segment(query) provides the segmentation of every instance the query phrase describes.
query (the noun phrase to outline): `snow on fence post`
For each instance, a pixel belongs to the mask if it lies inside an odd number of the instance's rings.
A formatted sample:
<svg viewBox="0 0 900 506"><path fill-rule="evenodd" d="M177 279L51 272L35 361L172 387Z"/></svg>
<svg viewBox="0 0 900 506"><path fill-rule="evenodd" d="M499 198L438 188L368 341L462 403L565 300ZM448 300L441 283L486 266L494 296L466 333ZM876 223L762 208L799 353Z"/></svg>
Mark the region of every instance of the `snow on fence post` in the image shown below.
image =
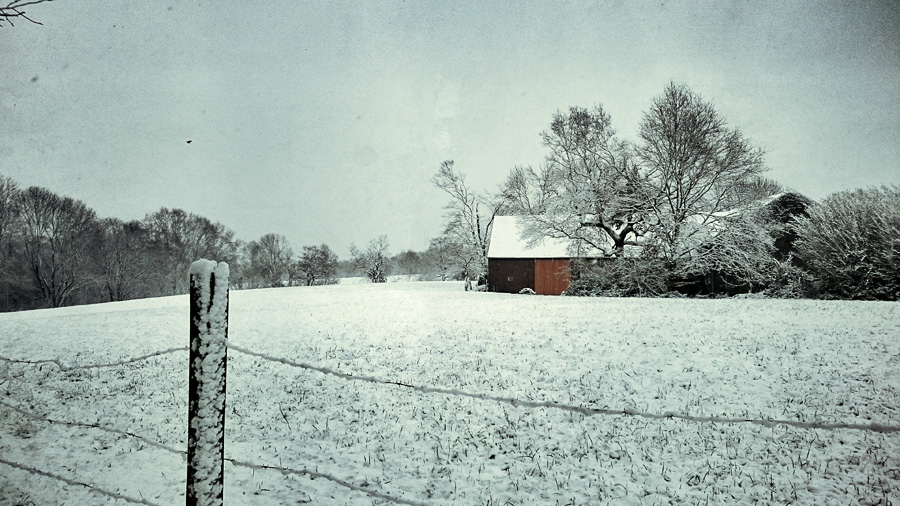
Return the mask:
<svg viewBox="0 0 900 506"><path fill-rule="evenodd" d="M227 263L218 263L208 260L198 260L190 266L190 311L189 394L186 502L187 506L223 506L224 472L224 434L227 354L228 284L229 270Z"/></svg>

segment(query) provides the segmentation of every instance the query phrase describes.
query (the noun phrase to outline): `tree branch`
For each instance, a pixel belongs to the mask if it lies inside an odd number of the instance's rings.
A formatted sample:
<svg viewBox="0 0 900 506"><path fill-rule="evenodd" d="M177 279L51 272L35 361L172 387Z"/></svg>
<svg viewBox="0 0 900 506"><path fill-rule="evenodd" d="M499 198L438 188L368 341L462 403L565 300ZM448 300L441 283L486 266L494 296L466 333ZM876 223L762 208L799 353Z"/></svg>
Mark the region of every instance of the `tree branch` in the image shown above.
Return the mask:
<svg viewBox="0 0 900 506"><path fill-rule="evenodd" d="M49 2L54 0L15 0L4 6L0 6L0 27L2 27L5 21L11 26L15 26L13 22L14 18L21 18L38 25L42 25L43 24L33 19L27 15L23 8L37 4Z"/></svg>

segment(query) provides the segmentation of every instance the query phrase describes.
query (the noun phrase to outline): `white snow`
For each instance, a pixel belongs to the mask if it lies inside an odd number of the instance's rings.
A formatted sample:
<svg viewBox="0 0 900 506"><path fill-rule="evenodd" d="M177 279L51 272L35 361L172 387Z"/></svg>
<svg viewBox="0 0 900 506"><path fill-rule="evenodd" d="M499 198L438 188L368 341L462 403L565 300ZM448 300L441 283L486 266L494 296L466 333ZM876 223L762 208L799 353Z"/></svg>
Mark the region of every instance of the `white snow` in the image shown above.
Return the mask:
<svg viewBox="0 0 900 506"><path fill-rule="evenodd" d="M572 254L567 251L570 241L548 237L529 247L528 241L522 238L520 219L515 216L496 216L493 222L488 257L493 258L540 258L544 259L557 258L570 258Z"/></svg>
<svg viewBox="0 0 900 506"><path fill-rule="evenodd" d="M256 352L347 373L440 389L624 412L900 426L900 307L895 303L739 299L715 300L567 298L465 292L455 283L356 284L231 292L229 341ZM546 407L531 407L344 379L232 351L228 353L226 456L253 464L318 471L368 490L425 504L897 504L900 499L900 433L646 418L621 414L592 416ZM0 404L0 457L156 505L184 503L185 458L120 432L129 432L184 451L187 431L187 351L178 351L115 367L61 371L53 364L0 364L0 401L41 417L87 425L40 422ZM188 298L179 297L0 315L0 356L26 360L57 359L67 365L110 363L188 344ZM225 464L225 504L390 504L322 478ZM0 463L0 504L123 504L109 497ZM111 432L85 426L94 424L118 430Z"/></svg>
<svg viewBox="0 0 900 506"><path fill-rule="evenodd" d="M198 260L191 265L190 272L192 285L200 288L200 293L196 302L199 307L199 321L195 324L198 329L198 342L191 345L198 344L194 374L197 374L197 413L189 422L196 431L197 437L191 460L195 474L193 491L196 497L211 499L217 497L222 488L218 481L220 476L222 431L220 417L225 408L225 371L223 367L226 354L229 267L226 262L218 263L207 260Z"/></svg>
<svg viewBox="0 0 900 506"><path fill-rule="evenodd" d="M198 276L201 278L209 278L210 274L214 271L217 265L215 261L205 259L201 259L192 263L189 269L189 275L194 276Z"/></svg>

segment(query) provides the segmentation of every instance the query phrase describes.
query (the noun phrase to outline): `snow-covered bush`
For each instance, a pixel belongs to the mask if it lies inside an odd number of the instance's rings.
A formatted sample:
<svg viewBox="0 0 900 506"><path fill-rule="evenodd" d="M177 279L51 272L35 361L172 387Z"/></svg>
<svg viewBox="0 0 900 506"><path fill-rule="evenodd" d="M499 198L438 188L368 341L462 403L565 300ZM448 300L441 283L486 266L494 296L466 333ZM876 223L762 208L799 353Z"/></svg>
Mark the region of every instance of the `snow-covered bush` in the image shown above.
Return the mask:
<svg viewBox="0 0 900 506"><path fill-rule="evenodd" d="M675 277L681 279L699 279L714 273L721 281L721 289L726 293L752 291L768 286L772 278L775 265L773 239L767 221L749 213L737 216L722 218L710 224L696 226L699 230L692 233L699 245L687 251L675 266Z"/></svg>
<svg viewBox="0 0 900 506"><path fill-rule="evenodd" d="M840 298L894 300L900 299L900 186L883 186L882 187L840 192L829 196L821 204L812 206L808 210L809 217L797 218L797 255L811 275L820 296Z"/></svg>
<svg viewBox="0 0 900 506"><path fill-rule="evenodd" d="M573 279L566 293L570 295L583 296L658 296L668 291L668 272L662 260L649 258L645 259L625 258L615 258L594 263L583 261L575 261L573 268Z"/></svg>
<svg viewBox="0 0 900 506"><path fill-rule="evenodd" d="M772 268L769 274L768 284L764 292L767 296L775 298L788 298L792 299L801 298L811 298L815 297L816 292L809 274L804 270L797 266L792 255L788 255L784 260L780 260L776 259L772 264Z"/></svg>

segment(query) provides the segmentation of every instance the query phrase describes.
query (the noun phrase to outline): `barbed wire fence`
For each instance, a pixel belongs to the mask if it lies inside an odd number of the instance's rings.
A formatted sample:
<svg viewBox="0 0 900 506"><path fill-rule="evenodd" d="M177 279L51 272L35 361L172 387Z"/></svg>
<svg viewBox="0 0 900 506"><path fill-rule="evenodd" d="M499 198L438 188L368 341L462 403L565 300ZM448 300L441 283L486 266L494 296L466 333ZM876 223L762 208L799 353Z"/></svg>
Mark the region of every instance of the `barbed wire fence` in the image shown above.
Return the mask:
<svg viewBox="0 0 900 506"><path fill-rule="evenodd" d="M280 473L319 478L327 480L348 489L376 498L388 500L397 504L412 505L422 505L426 504L391 496L380 492L356 485L327 473L306 469L300 469L258 464L227 457L223 460L235 466L255 470L276 471ZM52 424L93 429L129 437L154 447L185 458L187 457L187 451L168 446L148 437L95 423L63 420L47 418L4 401L0 400L0 405L12 411L20 414L32 420ZM135 499L88 484L67 479L58 475L37 470L29 466L10 461L0 458L1 463L35 474L56 479L72 485L82 486L103 495L138 504L154 504L142 499Z"/></svg>
<svg viewBox="0 0 900 506"><path fill-rule="evenodd" d="M788 426L803 429L814 429L835 430L839 429L862 430L884 433L900 432L900 426L896 426L876 423L860 424L838 422L804 421L771 418L767 419L740 418L688 415L671 411L660 413L646 412L629 408L615 409L593 408L549 401L534 401L438 387L420 386L362 375L355 375L335 370L260 353L229 343L228 349L264 360L297 368L314 371L351 381L359 381L388 386L402 387L420 392L472 398L511 405L515 407L540 408L554 409L581 414L585 416L626 416L656 420L675 419L699 423L742 424L760 425L765 427Z"/></svg>
<svg viewBox="0 0 900 506"><path fill-rule="evenodd" d="M312 371L349 381L357 381L388 387L405 389L420 393L469 398L531 409L552 409L589 416L620 416L659 420L679 420L692 423L731 424L749 424L769 427L786 426L804 430L853 430L880 433L899 433L900 426L877 423L864 424L840 422L805 421L771 418L743 418L712 416L698 416L675 412L652 413L628 408L622 409L594 408L550 401L534 401L441 387L417 385L365 375L359 375L258 352L231 343L225 338L224 345L228 350L269 362L303 370ZM227 457L223 453L222 462L228 462L233 466L256 470L276 471L286 475L294 475L325 479L346 489L397 504L420 506L426 503L405 499L355 484L330 474L308 469L301 469L259 464ZM169 446L149 437L97 423L49 418L0 399L0 406L36 422L97 430L131 438L189 460L187 451ZM118 367L174 353L190 351L195 347L192 343L191 347L170 348L114 362L76 365L67 365L56 359L37 360L19 359L0 356L0 361L11 364L56 366L61 372ZM0 457L1 464L35 475L53 479L70 485L83 487L96 494L134 504L156 505L148 500L129 496ZM209 326L208 318L191 318ZM211 306L209 299L202 303ZM221 433L224 434L224 420ZM221 372L224 379L224 368Z"/></svg>

